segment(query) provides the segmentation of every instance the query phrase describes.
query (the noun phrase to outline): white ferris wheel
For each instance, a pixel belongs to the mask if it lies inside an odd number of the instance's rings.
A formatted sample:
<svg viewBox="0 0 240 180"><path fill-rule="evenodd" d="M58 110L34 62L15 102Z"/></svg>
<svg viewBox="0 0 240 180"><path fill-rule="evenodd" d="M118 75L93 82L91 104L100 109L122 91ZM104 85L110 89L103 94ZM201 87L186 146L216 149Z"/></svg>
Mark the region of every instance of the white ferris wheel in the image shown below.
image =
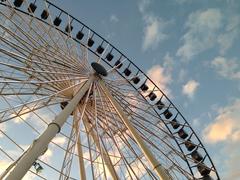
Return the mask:
<svg viewBox="0 0 240 180"><path fill-rule="evenodd" d="M100 35L79 20L50 2L41 0L0 0L0 165L0 179L13 180L21 179L25 176L29 179L145 179L160 179L164 180L179 179L220 179L212 161L204 146L196 134L180 112L164 93L130 59Z"/></svg>

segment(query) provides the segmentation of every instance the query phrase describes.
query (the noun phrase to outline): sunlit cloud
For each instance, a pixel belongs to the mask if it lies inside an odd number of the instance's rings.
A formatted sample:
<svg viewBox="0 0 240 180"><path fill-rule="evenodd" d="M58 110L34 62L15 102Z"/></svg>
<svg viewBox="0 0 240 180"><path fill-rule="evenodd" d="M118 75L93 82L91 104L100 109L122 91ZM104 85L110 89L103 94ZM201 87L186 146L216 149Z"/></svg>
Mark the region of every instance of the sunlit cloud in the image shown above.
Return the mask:
<svg viewBox="0 0 240 180"><path fill-rule="evenodd" d="M232 105L219 109L218 116L216 117L214 122L209 124L205 129L204 132L204 138L206 142L211 143L215 143L223 141L239 141L240 139L240 126L239 122L240 116L240 110L239 112L240 106L240 99L237 99Z"/></svg>
<svg viewBox="0 0 240 180"><path fill-rule="evenodd" d="M219 56L219 57L214 58L211 63L212 67L215 69L218 74L225 78L230 79L240 79L240 64L239 60L235 59L228 59L224 57Z"/></svg>
<svg viewBox="0 0 240 180"><path fill-rule="evenodd" d="M194 80L192 80L188 81L185 85L183 85L182 89L182 93L189 97L189 98L193 98L195 93L197 90L197 89L199 86L200 85L199 82L198 82Z"/></svg>
<svg viewBox="0 0 240 180"><path fill-rule="evenodd" d="M14 123L18 124L21 123L29 118L31 114L29 111L32 111L28 108L24 108L19 112L18 113L18 114L22 114L23 115L18 115L18 116L14 118ZM16 116L16 114L12 114L12 117Z"/></svg>
<svg viewBox="0 0 240 180"><path fill-rule="evenodd" d="M52 141L57 144L60 145L64 145L66 143L66 139L67 138L58 136L56 137L55 137Z"/></svg>
<svg viewBox="0 0 240 180"><path fill-rule="evenodd" d="M238 180L240 176L240 170L239 166L240 156L239 151L240 153L240 126L239 122L240 116L240 99L237 99L230 104L222 108L218 108L217 115L213 122L208 124L208 125L203 131L202 135L205 142L213 145L217 147L223 147L218 150L213 158L215 157L215 162L217 162L216 166L220 168L221 167L224 171L220 174L222 174L222 179ZM224 146L218 146L222 144Z"/></svg>
<svg viewBox="0 0 240 180"><path fill-rule="evenodd" d="M150 79L167 95L171 96L171 91L169 88L170 83L171 85L172 79L171 75L172 69L172 58L171 58L168 53L164 58L164 62L162 66L160 65L155 65L147 71L147 74ZM151 83L148 84L149 88L149 89L153 89L154 85Z"/></svg>
<svg viewBox="0 0 240 180"><path fill-rule="evenodd" d="M0 175L4 172L11 163L11 161L5 160L1 158L0 163Z"/></svg>

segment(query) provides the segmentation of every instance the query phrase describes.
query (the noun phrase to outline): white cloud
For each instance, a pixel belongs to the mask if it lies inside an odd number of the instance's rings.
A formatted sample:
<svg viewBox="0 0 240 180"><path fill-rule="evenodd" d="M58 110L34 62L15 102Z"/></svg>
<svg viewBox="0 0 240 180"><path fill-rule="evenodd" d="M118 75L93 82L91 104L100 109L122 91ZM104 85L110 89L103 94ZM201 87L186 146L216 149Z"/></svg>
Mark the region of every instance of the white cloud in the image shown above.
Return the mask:
<svg viewBox="0 0 240 180"><path fill-rule="evenodd" d="M37 179L36 175L32 174L34 173L28 172L27 173L23 178L22 180L33 180Z"/></svg>
<svg viewBox="0 0 240 180"><path fill-rule="evenodd" d="M225 28L225 32L222 34L220 34L217 40L220 46L220 54L225 54L226 51L230 48L231 48L234 42L235 39L240 36L240 16L238 15L236 15L228 19L228 22Z"/></svg>
<svg viewBox="0 0 240 180"><path fill-rule="evenodd" d="M115 23L117 23L119 20L117 16L113 14L110 16L110 22Z"/></svg>
<svg viewBox="0 0 240 180"><path fill-rule="evenodd" d="M182 40L183 40L183 44L177 51L176 55L181 57L184 61L190 60L194 56L207 50L215 47L219 47L219 52L221 55L225 54L227 50L231 48L233 44L240 36L240 16L235 14L228 14L224 9L220 11L219 9L213 8L208 9L200 11L200 10L190 14L186 23L185 26L187 28L187 32L183 35Z"/></svg>
<svg viewBox="0 0 240 180"><path fill-rule="evenodd" d="M218 114L218 116L216 117L214 122L209 124L205 129L203 135L204 133L204 138L206 142L213 143L230 140L233 141L239 141L240 139L240 126L239 122L240 116L240 110L239 112L240 106L240 99L237 99L232 105L219 109Z"/></svg>
<svg viewBox="0 0 240 180"><path fill-rule="evenodd" d="M220 57L216 57L211 63L212 67L216 70L218 74L225 78L232 79L240 79L240 62L235 59L227 59L224 57L218 56Z"/></svg>
<svg viewBox="0 0 240 180"><path fill-rule="evenodd" d="M171 91L168 86L172 83L172 76L171 76L173 68L173 58L168 54L170 53L166 53L166 54L163 58L163 65L155 65L150 68L147 72L148 77L168 96L171 96ZM147 83L149 89L153 89L153 87L154 87L152 83Z"/></svg>
<svg viewBox="0 0 240 180"><path fill-rule="evenodd" d="M217 150L215 156L215 162L218 162L217 167L221 167L225 171L222 174L222 179L238 180L240 176L240 170L239 166L240 156L240 126L239 122L240 116L240 99L237 99L229 105L218 109L218 113L214 121L207 126L203 131L202 135L205 142L212 144L217 148L221 143L223 148Z"/></svg>
<svg viewBox="0 0 240 180"><path fill-rule="evenodd" d="M7 129L7 127L5 123L0 123L0 128L4 133ZM0 138L4 136L3 135L0 131Z"/></svg>
<svg viewBox="0 0 240 180"><path fill-rule="evenodd" d="M149 0L141 0L139 4L139 11L141 12L144 23L145 24L143 32L144 32L142 48L144 51L150 48L152 48L153 49L157 47L159 43L167 39L168 37L168 35L164 32L165 28L169 25L170 22L166 21L159 17L154 15L152 12L149 12L146 10L149 5L150 5L151 1Z"/></svg>
<svg viewBox="0 0 240 180"><path fill-rule="evenodd" d="M150 48L156 48L158 44L166 39L167 39L168 35L167 34L163 32L168 23L161 19L161 18L151 15L146 15L144 18L145 25L144 30L144 36L143 41L142 48L144 51Z"/></svg>
<svg viewBox="0 0 240 180"><path fill-rule="evenodd" d="M50 163L52 155L53 155L53 153L52 149L48 148L46 152L41 156L38 158L44 162L49 163Z"/></svg>
<svg viewBox="0 0 240 180"><path fill-rule="evenodd" d="M180 56L182 59L187 60L191 59L194 56L208 49L213 47L215 43L216 35L219 29L222 25L222 15L219 9L209 9L208 10L195 12L189 15L188 19L185 25L188 30L184 35L183 38L184 43L183 44L178 50L177 52L177 56Z"/></svg>
<svg viewBox="0 0 240 180"><path fill-rule="evenodd" d="M58 136L56 137L55 137L52 141L57 144L60 145L64 145L66 143L66 139L67 138Z"/></svg>
<svg viewBox="0 0 240 180"><path fill-rule="evenodd" d="M1 158L0 163L0 176L2 172L3 173L11 163L11 162L7 160L2 160Z"/></svg>
<svg viewBox="0 0 240 180"><path fill-rule="evenodd" d="M17 113L19 114L23 114L19 116L14 118L14 122L18 124L23 122L23 121L28 119L30 117L31 113L32 112L28 112L31 111L29 108L25 107L19 112ZM10 115L13 117L17 115L15 114Z"/></svg>
<svg viewBox="0 0 240 180"><path fill-rule="evenodd" d="M196 91L200 84L198 84L200 83L194 80L192 80L188 81L185 85L183 85L182 89L182 93L186 95L190 98L194 98L193 97Z"/></svg>

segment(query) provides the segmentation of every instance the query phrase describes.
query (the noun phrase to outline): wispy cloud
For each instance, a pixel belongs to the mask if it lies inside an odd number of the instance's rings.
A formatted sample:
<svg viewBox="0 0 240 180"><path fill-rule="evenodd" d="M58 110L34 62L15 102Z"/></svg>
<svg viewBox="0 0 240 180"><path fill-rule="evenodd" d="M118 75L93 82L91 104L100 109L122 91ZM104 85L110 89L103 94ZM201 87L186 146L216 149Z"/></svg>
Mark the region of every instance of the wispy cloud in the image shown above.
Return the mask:
<svg viewBox="0 0 240 180"><path fill-rule="evenodd" d="M144 32L142 48L144 51L150 48L154 49L155 48L157 47L159 43L167 39L168 37L168 35L164 32L167 26L171 23L170 21L166 21L159 17L155 15L151 12L147 10L147 9L151 2L150 0L141 0L139 4L139 10L142 15L142 18L144 22L144 26L145 24L143 31Z"/></svg>
<svg viewBox="0 0 240 180"><path fill-rule="evenodd" d="M148 70L147 73L148 76L166 95L171 96L171 91L169 88L170 83L171 85L172 80L172 76L171 76L173 68L173 60L171 56L170 56L168 52L164 57L163 60L164 60L163 65L155 65ZM148 84L149 88L152 89L151 84Z"/></svg>
<svg viewBox="0 0 240 180"><path fill-rule="evenodd" d="M144 36L143 41L142 48L144 51L150 48L154 49L155 48L157 47L159 43L167 39L168 37L168 36L165 32L164 34L164 29L165 29L168 23L162 19L153 15L145 15L144 18L145 25L144 30Z"/></svg>
<svg viewBox="0 0 240 180"><path fill-rule="evenodd" d="M240 16L238 15L234 15L226 20L228 21L225 28L225 32L219 35L217 42L219 43L220 47L220 54L225 54L226 51L230 48L231 48L234 42L238 37L239 39L240 33Z"/></svg>
<svg viewBox="0 0 240 180"><path fill-rule="evenodd" d="M194 80L190 80L184 85L183 85L182 89L182 93L190 98L193 98L195 93L197 90L197 89L199 86L200 85L199 82L198 82Z"/></svg>
<svg viewBox="0 0 240 180"><path fill-rule="evenodd" d="M209 9L208 10L202 11L198 11L191 14L190 14L186 23L185 26L188 30L184 35L183 38L182 38L184 42L182 46L177 50L177 56L180 56L182 59L187 60L191 59L194 56L214 46L216 37L216 33L222 25L222 15L219 9Z"/></svg>
<svg viewBox="0 0 240 180"><path fill-rule="evenodd" d="M114 14L113 13L110 17L110 22L115 23L119 22L119 18Z"/></svg>
<svg viewBox="0 0 240 180"><path fill-rule="evenodd" d="M214 58L211 63L212 67L216 70L217 73L223 77L229 79L239 79L240 81L240 64L239 60L233 59L227 59L224 57L219 56L219 57Z"/></svg>
<svg viewBox="0 0 240 180"><path fill-rule="evenodd" d="M206 10L199 10L190 14L185 25L187 32L182 36L183 43L181 47L177 51L176 55L180 57L185 61L189 60L193 57L211 48L219 47L219 52L221 55L225 54L227 50L231 48L233 44L240 35L240 16L232 13L228 14L224 10L220 10L216 8L211 8Z"/></svg>

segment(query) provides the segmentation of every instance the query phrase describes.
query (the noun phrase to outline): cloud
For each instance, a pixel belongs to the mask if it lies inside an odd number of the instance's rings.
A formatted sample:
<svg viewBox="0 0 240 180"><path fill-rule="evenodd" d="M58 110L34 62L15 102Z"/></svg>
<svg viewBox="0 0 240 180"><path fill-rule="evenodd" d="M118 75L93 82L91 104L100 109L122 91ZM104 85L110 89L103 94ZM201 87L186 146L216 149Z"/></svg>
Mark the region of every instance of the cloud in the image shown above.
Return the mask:
<svg viewBox="0 0 240 180"><path fill-rule="evenodd" d="M239 151L240 153L240 126L239 122L240 116L240 99L238 98L229 105L218 109L218 113L214 121L207 126L203 131L202 135L205 142L212 144L217 148L222 147L217 150L215 156L215 162L218 162L217 166L223 170L222 175L222 179L238 180L240 176L240 170L239 166L240 156ZM224 146L218 146L222 144Z"/></svg>
<svg viewBox="0 0 240 180"><path fill-rule="evenodd" d="M194 56L210 48L212 48L215 44L216 34L221 26L222 26L222 15L219 9L208 9L204 11L198 11L191 14L190 14L186 23L185 26L188 30L184 35L183 38L184 43L183 44L177 51L177 56L180 56L182 59L187 60L191 59Z"/></svg>
<svg viewBox="0 0 240 180"><path fill-rule="evenodd" d="M240 35L240 17L239 15L235 15L230 18L228 18L228 22L225 28L225 32L219 35L218 39L217 40L220 46L220 54L225 54L226 51L230 48L231 48L234 42Z"/></svg>
<svg viewBox="0 0 240 180"><path fill-rule="evenodd" d="M182 82L186 79L188 72L184 69L180 69L178 76L178 82Z"/></svg>
<svg viewBox="0 0 240 180"><path fill-rule="evenodd" d="M154 49L155 48L156 48L159 43L167 39L168 37L168 35L167 34L163 32L168 23L161 19L161 18L151 15L146 15L144 18L145 25L144 30L144 36L143 41L142 48L144 51L150 48Z"/></svg>
<svg viewBox="0 0 240 180"><path fill-rule="evenodd" d="M209 143L216 143L229 140L234 141L239 141L240 139L240 126L239 122L240 116L240 110L239 112L240 106L240 99L237 99L232 105L222 108L221 107L218 111L218 115L215 119L213 123L211 123L205 128L203 133L205 141Z"/></svg>
<svg viewBox="0 0 240 180"><path fill-rule="evenodd" d="M0 163L0 175L4 172L11 163L11 161L6 160L2 160L1 158Z"/></svg>
<svg viewBox="0 0 240 180"><path fill-rule="evenodd" d="M143 13L144 13L149 5L150 5L151 1L152 0L141 0L138 5L139 9L140 12Z"/></svg>
<svg viewBox="0 0 240 180"><path fill-rule="evenodd" d="M113 14L110 16L110 22L115 23L119 22L119 20L117 16Z"/></svg>
<svg viewBox="0 0 240 180"><path fill-rule="evenodd" d="M50 163L52 155L53 155L53 150L50 148L48 148L46 152L41 156L38 158L44 162L49 163Z"/></svg>
<svg viewBox="0 0 240 180"><path fill-rule="evenodd" d="M7 129L7 127L5 123L0 123L0 128L4 133ZM0 131L0 138L4 136L3 135Z"/></svg>
<svg viewBox="0 0 240 180"><path fill-rule="evenodd" d="M141 12L144 23L144 28L143 32L144 32L142 48L144 52L145 51L150 48L154 49L155 48L157 47L159 43L167 39L168 37L168 36L164 31L166 28L170 23L170 21L166 21L159 17L154 15L152 12L147 11L147 7L150 5L151 1L149 0L141 0L139 4L139 11Z"/></svg>
<svg viewBox="0 0 240 180"><path fill-rule="evenodd" d="M220 57L216 57L211 63L212 67L216 70L218 74L225 78L230 79L240 79L240 62L235 59L227 59L224 57L218 56Z"/></svg>
<svg viewBox="0 0 240 180"><path fill-rule="evenodd" d="M172 80L171 74L172 70L172 59L169 55L168 53L167 53L164 58L164 61L163 66L159 65L155 65L148 70L147 73L148 77L163 91L166 95L171 96L171 91L168 86L171 84ZM152 83L148 83L149 89L153 89L153 87Z"/></svg>
<svg viewBox="0 0 240 180"><path fill-rule="evenodd" d="M57 136L59 137L55 137L52 141L57 144L60 145L64 145L66 143L66 139L67 138L63 137Z"/></svg>
<svg viewBox="0 0 240 180"><path fill-rule="evenodd" d="M192 80L188 81L185 85L183 85L182 89L182 93L189 97L189 98L193 98L194 95L196 91L200 84L198 84L200 83L194 80Z"/></svg>
<svg viewBox="0 0 240 180"><path fill-rule="evenodd" d="M180 57L185 61L189 60L193 57L207 50L215 47L219 47L219 52L221 55L225 54L227 50L231 48L233 44L240 36L240 16L233 13L228 14L226 10L220 10L215 8L211 8L206 10L199 10L190 14L185 25L187 32L182 36L183 43L181 47L177 51L176 55Z"/></svg>
<svg viewBox="0 0 240 180"><path fill-rule="evenodd" d="M14 118L14 123L18 123L17 124L21 123L25 120L26 120L30 117L31 113L32 112L28 112L32 110L31 109L27 107L24 107L22 110L16 113L11 115L13 117L17 115L17 113L20 114L24 114Z"/></svg>

